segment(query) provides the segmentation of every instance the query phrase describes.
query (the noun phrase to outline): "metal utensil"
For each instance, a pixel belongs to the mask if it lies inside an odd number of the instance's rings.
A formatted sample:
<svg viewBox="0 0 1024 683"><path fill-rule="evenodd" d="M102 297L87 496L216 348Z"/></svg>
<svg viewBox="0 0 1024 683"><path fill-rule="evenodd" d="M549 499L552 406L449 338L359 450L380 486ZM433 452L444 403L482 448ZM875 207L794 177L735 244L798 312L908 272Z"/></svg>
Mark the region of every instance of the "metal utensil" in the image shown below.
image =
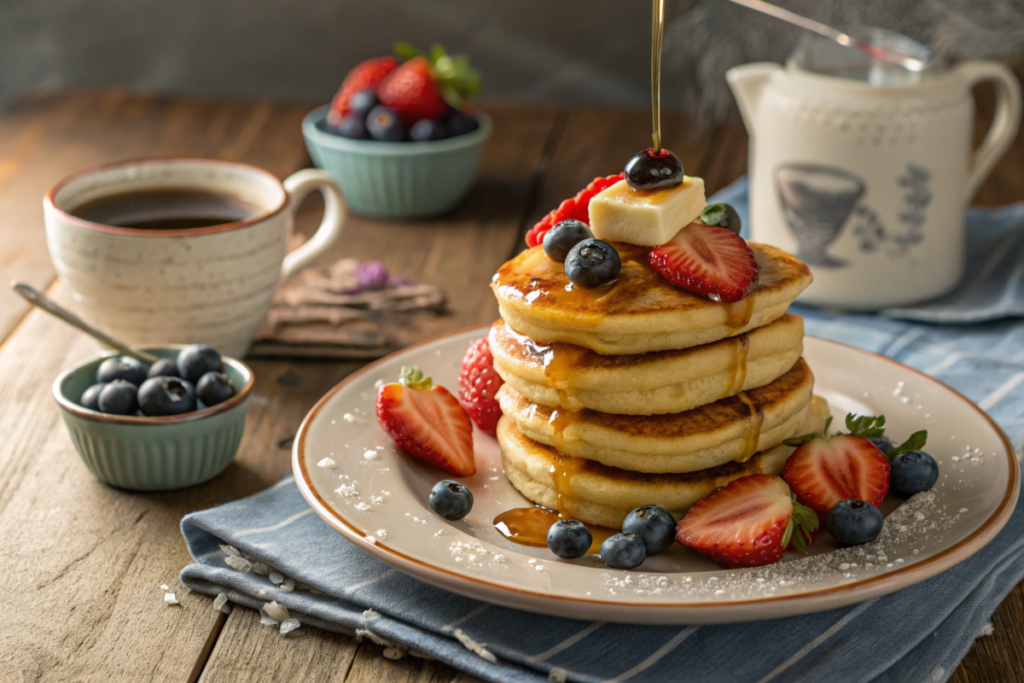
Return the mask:
<svg viewBox="0 0 1024 683"><path fill-rule="evenodd" d="M841 45L858 50L870 56L902 67L910 71L919 72L927 69L933 64L934 56L931 50L921 43L897 32L883 29L872 29L870 36L846 33L822 23L762 0L730 0L736 4L749 8L808 30L835 41Z"/></svg>
<svg viewBox="0 0 1024 683"><path fill-rule="evenodd" d="M102 343L116 349L122 353L133 357L148 364L156 362L158 357L143 351L131 347L121 341L90 325L71 312L64 308L42 293L27 284L12 281L11 287L14 291L32 304L96 339Z"/></svg>

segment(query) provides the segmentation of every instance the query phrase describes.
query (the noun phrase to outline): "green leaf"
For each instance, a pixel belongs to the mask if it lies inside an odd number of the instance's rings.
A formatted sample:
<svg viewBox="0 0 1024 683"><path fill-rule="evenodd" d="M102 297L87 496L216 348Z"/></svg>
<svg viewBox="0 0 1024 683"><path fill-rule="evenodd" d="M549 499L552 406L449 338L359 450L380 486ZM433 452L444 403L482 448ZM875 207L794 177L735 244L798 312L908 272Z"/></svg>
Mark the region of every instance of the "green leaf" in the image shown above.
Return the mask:
<svg viewBox="0 0 1024 683"><path fill-rule="evenodd" d="M818 528L818 519L816 514L809 508L794 500L793 505L793 510L784 538L784 546L792 545L793 549L801 553L807 554L807 547L813 539L812 533Z"/></svg>
<svg viewBox="0 0 1024 683"><path fill-rule="evenodd" d="M423 372L417 366L402 366L401 373L399 381L403 386L407 386L414 389L422 389L424 390L432 388L432 378L424 378Z"/></svg>
<svg viewBox="0 0 1024 683"><path fill-rule="evenodd" d="M407 61L423 54L414 46L409 43L399 41L394 44L394 52L401 60Z"/></svg>
<svg viewBox="0 0 1024 683"><path fill-rule="evenodd" d="M431 45L431 49L429 59L430 62L435 65L443 58L447 58L446 52L443 47L437 44Z"/></svg>
<svg viewBox="0 0 1024 683"><path fill-rule="evenodd" d="M718 225L722 219L726 214L726 208L725 204L719 203L706 206L700 214L700 221L706 225Z"/></svg>
<svg viewBox="0 0 1024 683"><path fill-rule="evenodd" d="M846 426L849 432L854 436L867 437L880 437L884 435L885 416L858 416L851 413L846 416Z"/></svg>
<svg viewBox="0 0 1024 683"><path fill-rule="evenodd" d="M783 548L787 548L789 545L792 538L795 525L792 517L787 524L787 527L785 531L781 540L781 544Z"/></svg>
<svg viewBox="0 0 1024 683"><path fill-rule="evenodd" d="M790 438L783 441L783 444L788 446L795 447L799 446L806 441L825 438L821 434L814 432Z"/></svg>
<svg viewBox="0 0 1024 683"><path fill-rule="evenodd" d="M926 443L927 439L927 430L919 430L911 435L906 441L890 450L885 455L890 461L898 455L904 453L922 449Z"/></svg>

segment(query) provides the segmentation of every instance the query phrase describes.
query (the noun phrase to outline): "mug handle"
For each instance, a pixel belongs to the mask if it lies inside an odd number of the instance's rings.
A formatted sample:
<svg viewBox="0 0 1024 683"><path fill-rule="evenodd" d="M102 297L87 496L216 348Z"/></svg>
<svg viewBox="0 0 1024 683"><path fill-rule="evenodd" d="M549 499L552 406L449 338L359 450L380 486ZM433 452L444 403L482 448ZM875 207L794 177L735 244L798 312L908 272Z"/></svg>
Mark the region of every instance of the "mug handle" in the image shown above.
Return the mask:
<svg viewBox="0 0 1024 683"><path fill-rule="evenodd" d="M966 77L968 88L980 82L991 81L995 87L996 103L993 121L984 139L975 152L967 183L966 201L970 202L981 184L1014 140L1021 122L1021 91L1019 82L1011 70L1000 63L987 61L971 61L963 64L957 68Z"/></svg>
<svg viewBox="0 0 1024 683"><path fill-rule="evenodd" d="M334 244L340 235L347 213L345 203L339 187L328 172L317 169L304 169L293 174L284 180L283 184L288 196L288 206L286 210L291 213L290 226L304 198L314 191L320 191L323 196L325 205L323 218L317 230L309 240L285 256L282 265L281 279L286 279L309 263Z"/></svg>

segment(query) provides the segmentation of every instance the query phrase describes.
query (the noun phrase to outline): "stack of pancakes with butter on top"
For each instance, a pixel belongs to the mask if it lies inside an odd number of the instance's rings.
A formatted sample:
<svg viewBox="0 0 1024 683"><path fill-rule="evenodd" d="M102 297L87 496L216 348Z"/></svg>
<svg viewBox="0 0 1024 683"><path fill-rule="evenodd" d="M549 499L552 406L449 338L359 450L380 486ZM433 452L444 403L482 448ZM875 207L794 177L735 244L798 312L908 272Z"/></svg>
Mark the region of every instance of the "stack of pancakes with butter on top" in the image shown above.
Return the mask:
<svg viewBox="0 0 1024 683"><path fill-rule="evenodd" d="M496 370L505 381L497 396L503 414L497 430L506 477L530 501L590 524L619 528L631 509L650 504L662 506L679 518L693 503L734 479L756 473L780 474L793 448L783 445L785 439L823 429L829 411L825 401L813 395L814 376L802 356L804 321L786 310L811 281L809 269L796 258L771 246L749 243L761 270L754 291L735 303L721 303L680 289L661 276L648 262L649 247L613 242L623 264L616 283L589 289L572 284L561 263L548 258L541 246L530 248L502 266L492 282L502 318L490 329L489 340Z"/></svg>

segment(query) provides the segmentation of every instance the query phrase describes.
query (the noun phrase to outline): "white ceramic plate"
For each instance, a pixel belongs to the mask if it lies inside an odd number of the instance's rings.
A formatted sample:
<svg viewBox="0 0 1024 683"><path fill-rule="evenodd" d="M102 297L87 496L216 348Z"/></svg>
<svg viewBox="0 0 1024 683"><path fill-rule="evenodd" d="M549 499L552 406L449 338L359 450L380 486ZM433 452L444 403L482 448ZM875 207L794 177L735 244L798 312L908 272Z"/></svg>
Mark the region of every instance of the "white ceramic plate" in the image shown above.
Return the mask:
<svg viewBox="0 0 1024 683"><path fill-rule="evenodd" d="M522 547L503 539L491 522L502 511L530 504L503 477L497 441L478 431L474 435L478 474L464 481L474 492L475 504L468 518L452 524L429 510L428 491L445 474L400 452L378 426L374 413L375 383L397 379L401 365L416 364L439 383L456 391L460 361L470 341L486 334L486 327L438 338L389 356L359 371L331 390L308 414L294 442L293 467L299 490L320 517L347 539L384 562L433 585L488 602L546 614L592 620L651 624L718 623L775 618L835 608L866 600L920 582L965 559L989 541L1005 525L1019 494L1019 468L1009 441L987 415L961 395L936 380L891 360L834 342L807 337L804 356L816 375L816 392L828 399L839 426L847 412L886 415L888 434L897 443L919 428L929 429L928 451L940 462L940 480L932 491L903 502L890 495L882 509L887 515L884 534L870 545L840 550L826 534L814 544L810 558L790 552L781 563L763 568L724 570L680 545L631 571L610 570L595 555L571 561L559 560L545 548ZM335 461L333 468L318 465L325 457Z"/></svg>

